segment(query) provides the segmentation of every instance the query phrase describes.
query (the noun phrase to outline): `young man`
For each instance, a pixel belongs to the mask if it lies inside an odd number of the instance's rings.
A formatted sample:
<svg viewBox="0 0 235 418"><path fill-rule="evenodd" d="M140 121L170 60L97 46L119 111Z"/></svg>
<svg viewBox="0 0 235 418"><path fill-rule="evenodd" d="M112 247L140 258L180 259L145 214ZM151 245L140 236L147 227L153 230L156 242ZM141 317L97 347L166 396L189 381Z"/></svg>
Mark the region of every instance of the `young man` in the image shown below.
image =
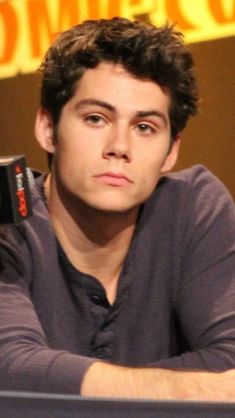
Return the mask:
<svg viewBox="0 0 235 418"><path fill-rule="evenodd" d="M197 166L175 174L169 174L177 160L180 144L180 135L190 115L196 114L197 91L191 54L182 42L182 37L170 27L157 28L141 23L116 18L111 20L88 21L60 35L47 53L42 68L43 73L41 107L37 114L35 130L37 139L50 156L50 172L36 180L32 193L34 211L32 217L18 225L6 225L1 232L0 341L0 388L89 395L166 398L202 397L211 375L190 373L188 384L175 369L220 371L235 367L235 210L231 197L218 180L203 167Z"/></svg>

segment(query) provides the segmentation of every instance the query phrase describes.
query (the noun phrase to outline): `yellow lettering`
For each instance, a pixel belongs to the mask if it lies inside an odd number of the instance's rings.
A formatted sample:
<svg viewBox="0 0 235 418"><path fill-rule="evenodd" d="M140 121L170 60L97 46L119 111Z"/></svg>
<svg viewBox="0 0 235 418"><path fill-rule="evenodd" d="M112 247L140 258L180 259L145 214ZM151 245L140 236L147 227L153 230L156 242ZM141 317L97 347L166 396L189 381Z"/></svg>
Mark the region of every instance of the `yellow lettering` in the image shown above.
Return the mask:
<svg viewBox="0 0 235 418"><path fill-rule="evenodd" d="M165 0L166 14L171 22L176 23L180 30L190 30L194 29L194 26L187 20L183 14L182 9L180 4L180 0ZM190 1L188 4L189 8L190 6Z"/></svg>
<svg viewBox="0 0 235 418"><path fill-rule="evenodd" d="M122 6L122 2L121 0L117 0L115 1L109 0L108 5L108 17L113 18L111 17L120 16L121 14Z"/></svg>
<svg viewBox="0 0 235 418"><path fill-rule="evenodd" d="M128 18L134 20L136 19L144 21L150 21L149 14L155 10L156 8L156 3L159 3L154 0L123 0L122 5L122 15L123 15Z"/></svg>
<svg viewBox="0 0 235 418"><path fill-rule="evenodd" d="M65 0L60 0L59 3L59 7L58 28L58 32L68 29L68 28L73 26L79 22L80 20L78 4L78 0L69 0L71 1Z"/></svg>
<svg viewBox="0 0 235 418"><path fill-rule="evenodd" d="M96 19L100 18L100 0L88 0L88 4L89 16L90 19Z"/></svg>
<svg viewBox="0 0 235 418"><path fill-rule="evenodd" d="M235 35L235 0L112 0L0 0L0 79L5 77L14 76L17 72L28 73L35 71L40 64L42 57L57 34L87 19L110 18L116 16L122 16L131 19L147 20L156 25L161 25L168 21L176 24L177 28L184 33L187 42L198 42L202 40L213 39L221 37Z"/></svg>
<svg viewBox="0 0 235 418"><path fill-rule="evenodd" d="M226 13L225 10L225 6L224 1L218 0L216 1L212 0L208 0L208 3L212 14L214 18L218 23L222 24L226 23L235 22L235 2L234 0L230 2L231 4L231 13Z"/></svg>
<svg viewBox="0 0 235 418"><path fill-rule="evenodd" d="M17 39L18 31L18 23L17 16L14 11L9 2L5 1L0 4L0 18L2 19L4 30L4 34L1 38L5 41L0 55L0 64L6 64L10 62L14 54Z"/></svg>
<svg viewBox="0 0 235 418"><path fill-rule="evenodd" d="M49 14L46 0L38 0L36 1L30 1L26 2L28 14L28 22L30 34L30 39L32 51L32 57L37 58L41 56L45 51L43 47L42 34L47 34L49 44L52 41L53 33L49 17Z"/></svg>
<svg viewBox="0 0 235 418"><path fill-rule="evenodd" d="M116 16L120 16L121 12L121 8L122 0L114 0L116 1L110 0L87 0L88 12L88 19L111 18Z"/></svg>

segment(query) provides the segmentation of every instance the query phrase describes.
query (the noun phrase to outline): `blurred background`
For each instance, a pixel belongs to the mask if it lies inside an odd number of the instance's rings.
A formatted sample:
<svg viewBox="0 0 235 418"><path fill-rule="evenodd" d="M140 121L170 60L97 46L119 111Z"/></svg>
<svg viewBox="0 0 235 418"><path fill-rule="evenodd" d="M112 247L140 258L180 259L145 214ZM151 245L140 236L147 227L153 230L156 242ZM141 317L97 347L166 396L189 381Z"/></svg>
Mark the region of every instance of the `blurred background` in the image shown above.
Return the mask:
<svg viewBox="0 0 235 418"><path fill-rule="evenodd" d="M193 0L187 1L159 0L121 0L117 1L99 0L13 0L0 2L0 155L25 154L28 165L43 171L47 170L47 158L34 139L34 121L39 99L40 76L37 70L44 53L57 33L87 18L111 17L115 15L119 15L133 19L145 20L158 25L169 21L176 24L180 31L184 32L185 38L194 57L200 93L200 114L192 119L183 133L181 154L176 169L181 169L198 163L203 164L220 178L235 198L235 75L235 0Z"/></svg>

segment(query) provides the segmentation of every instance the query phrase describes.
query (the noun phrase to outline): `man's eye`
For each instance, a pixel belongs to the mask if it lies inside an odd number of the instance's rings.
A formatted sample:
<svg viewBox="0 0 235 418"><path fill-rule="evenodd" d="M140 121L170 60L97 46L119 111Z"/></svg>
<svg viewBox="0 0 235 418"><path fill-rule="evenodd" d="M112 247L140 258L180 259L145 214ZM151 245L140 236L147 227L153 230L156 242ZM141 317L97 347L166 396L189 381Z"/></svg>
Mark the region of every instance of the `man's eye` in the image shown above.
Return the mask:
<svg viewBox="0 0 235 418"><path fill-rule="evenodd" d="M156 130L150 125L145 123L141 123L137 125L137 128L140 133L147 134L151 134L155 133Z"/></svg>
<svg viewBox="0 0 235 418"><path fill-rule="evenodd" d="M104 123L104 119L101 116L97 115L93 114L95 115L90 115L85 118L86 121L92 124L97 125L102 125L100 124Z"/></svg>

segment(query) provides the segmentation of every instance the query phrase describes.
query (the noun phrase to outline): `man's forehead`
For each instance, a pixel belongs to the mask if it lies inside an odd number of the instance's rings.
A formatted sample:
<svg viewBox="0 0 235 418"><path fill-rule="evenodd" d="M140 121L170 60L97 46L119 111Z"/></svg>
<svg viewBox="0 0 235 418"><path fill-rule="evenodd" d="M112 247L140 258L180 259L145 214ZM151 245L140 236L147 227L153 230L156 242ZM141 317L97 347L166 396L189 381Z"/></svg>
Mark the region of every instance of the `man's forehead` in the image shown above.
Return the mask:
<svg viewBox="0 0 235 418"><path fill-rule="evenodd" d="M77 88L81 84L84 79L91 77L97 77L103 74L107 77L108 74L114 77L120 76L120 78L125 77L136 81L142 84L151 84L156 86L162 89L165 94L169 94L169 90L166 86L162 86L158 81L152 78L138 75L122 65L122 64L106 61L102 61L93 68L85 68L82 75L79 79L76 84Z"/></svg>
<svg viewBox="0 0 235 418"><path fill-rule="evenodd" d="M157 83L151 80L141 78L129 72L122 65L107 62L103 62L94 68L85 70L83 75L77 84L74 95L79 101L86 100L85 104L94 104L90 100L102 101L114 108L115 108L117 103L121 104L122 101L129 100L131 105L136 101L136 111L149 111L155 109L155 105L169 109L170 94L168 89L164 88ZM138 103L140 103L140 107L138 109Z"/></svg>

